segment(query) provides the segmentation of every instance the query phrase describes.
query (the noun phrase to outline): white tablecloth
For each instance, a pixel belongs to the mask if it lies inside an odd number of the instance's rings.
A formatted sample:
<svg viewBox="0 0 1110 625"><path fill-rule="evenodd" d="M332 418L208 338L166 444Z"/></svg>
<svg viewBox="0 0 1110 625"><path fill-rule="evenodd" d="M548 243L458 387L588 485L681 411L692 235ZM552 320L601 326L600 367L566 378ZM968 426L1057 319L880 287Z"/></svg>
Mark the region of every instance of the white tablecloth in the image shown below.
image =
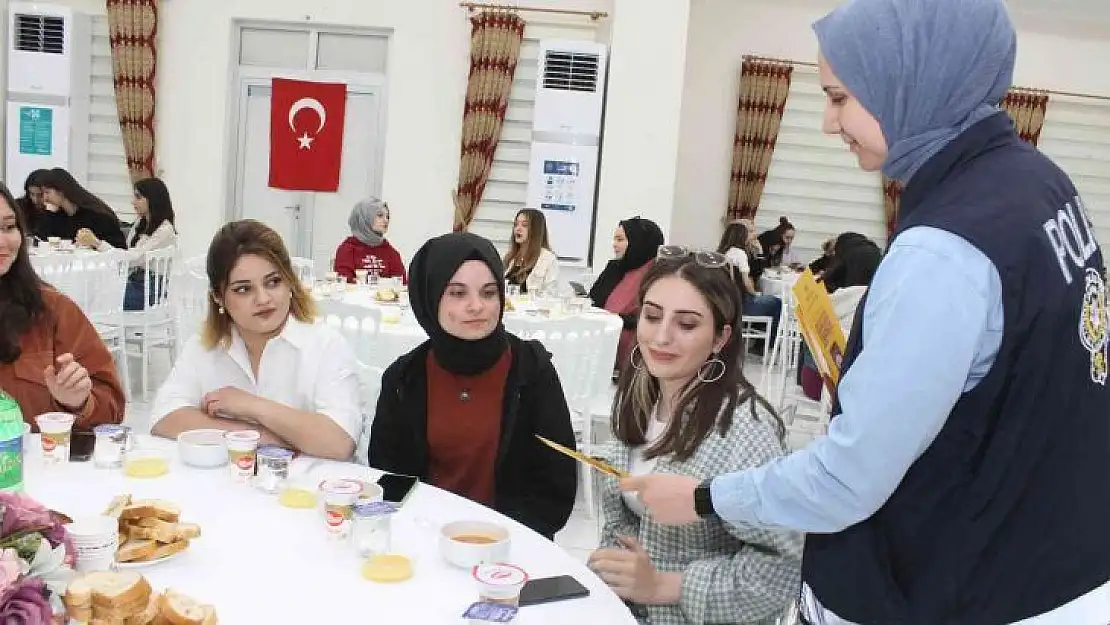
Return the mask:
<svg viewBox="0 0 1110 625"><path fill-rule="evenodd" d="M792 271L785 271L781 273L765 272L760 278L758 288L763 294L775 296L785 300L788 291L793 288L800 274Z"/></svg>
<svg viewBox="0 0 1110 625"><path fill-rule="evenodd" d="M152 480L129 479L119 471L96 469L90 462L44 467L37 453L37 439L31 442L25 470L28 493L44 504L74 517L99 514L115 494L128 493L137 498L164 498L182 506L182 520L201 524L203 533L181 557L141 570L157 591L170 587L216 606L222 625L379 623L433 625L466 623L461 614L478 596L469 571L452 567L439 556L435 526L460 519L495 521L509 527L512 543L511 562L524 568L533 578L569 574L590 589L590 597L521 609L517 625L632 624L636 623L622 602L582 564L553 543L489 509L422 483L393 520L393 550L413 558L415 577L401 584L375 584L360 576L361 560L350 545L328 540L319 510L291 510L278 505L276 497L233 482L225 469L195 470L174 460L168 475ZM355 465L300 458L294 465L294 475L306 470L306 483L333 476L377 477L374 471ZM174 447L169 441L141 437L140 445Z"/></svg>

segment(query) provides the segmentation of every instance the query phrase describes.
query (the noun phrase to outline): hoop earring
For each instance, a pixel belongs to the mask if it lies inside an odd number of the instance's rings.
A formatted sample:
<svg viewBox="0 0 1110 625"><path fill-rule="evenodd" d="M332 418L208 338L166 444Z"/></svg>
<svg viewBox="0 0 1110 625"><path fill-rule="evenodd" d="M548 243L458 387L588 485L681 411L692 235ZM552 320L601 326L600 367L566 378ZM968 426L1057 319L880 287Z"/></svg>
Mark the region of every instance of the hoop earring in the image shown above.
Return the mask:
<svg viewBox="0 0 1110 625"><path fill-rule="evenodd" d="M220 304L218 308L218 311L221 316L225 314L226 314L226 312L222 304Z"/></svg>
<svg viewBox="0 0 1110 625"><path fill-rule="evenodd" d="M725 362L719 358L718 354L714 353L712 357L704 363L698 371L697 375L697 379L704 383L713 383L722 378L725 373L727 368ZM711 372L716 375L711 375Z"/></svg>
<svg viewBox="0 0 1110 625"><path fill-rule="evenodd" d="M630 352L629 357L630 365L639 372L644 369L642 354L641 355L640 363L637 364L635 356L639 352L640 348L638 344L635 344Z"/></svg>

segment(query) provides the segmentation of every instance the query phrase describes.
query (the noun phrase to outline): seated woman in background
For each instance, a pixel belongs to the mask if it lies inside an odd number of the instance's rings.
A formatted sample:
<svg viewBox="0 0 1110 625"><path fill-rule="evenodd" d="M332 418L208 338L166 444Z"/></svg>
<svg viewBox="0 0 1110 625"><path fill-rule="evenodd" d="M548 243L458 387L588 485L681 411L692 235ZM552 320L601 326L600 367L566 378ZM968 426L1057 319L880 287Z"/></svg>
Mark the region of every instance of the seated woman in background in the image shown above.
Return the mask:
<svg viewBox="0 0 1110 625"><path fill-rule="evenodd" d="M859 305L882 259L882 253L876 243L855 233L846 233L838 238L839 249L834 254L833 259L822 280L830 291L830 299L845 339L849 337ZM802 355L798 381L805 395L814 401L821 398L822 380L813 356L804 342L801 351Z"/></svg>
<svg viewBox="0 0 1110 625"><path fill-rule="evenodd" d="M836 240L835 236L824 241L821 246L822 252L821 256L809 263L808 268L813 273L816 278L820 278L828 267L833 259L834 247Z"/></svg>
<svg viewBox="0 0 1110 625"><path fill-rule="evenodd" d="M614 439L597 454L634 476L665 472L706 479L725 471L756 467L786 454L783 424L742 373L739 333L743 305L727 273L716 266L726 263L722 255L699 253L697 259L684 251L682 255L662 255L644 278L639 297L641 307L632 366L622 372L613 403L612 428ZM596 474L603 512L600 548L590 556L588 565L643 619L657 625L774 623L798 592L803 535L789 531L755 529L726 523L714 516L680 527L664 527L647 515L635 493L622 493L615 478Z"/></svg>
<svg viewBox="0 0 1110 625"><path fill-rule="evenodd" d="M151 408L152 434L172 438L190 429L257 430L264 444L277 444L315 457L350 460L361 425L357 362L349 345L340 334L325 324L314 324L315 308L296 275L280 235L259 221L243 220L225 224L214 236L207 255L207 271L211 289L208 313L200 334L188 342Z"/></svg>
<svg viewBox="0 0 1110 625"><path fill-rule="evenodd" d="M765 255L766 267L774 267L785 266L795 270L803 268L800 259L792 249L792 245L796 232L793 225L785 216L780 218L779 224L773 229L762 233L758 237Z"/></svg>
<svg viewBox="0 0 1110 625"><path fill-rule="evenodd" d="M348 224L352 234L340 244L335 254L334 271L351 283L356 281L356 270L365 270L371 273L376 273L379 278L398 278L407 283L407 277L400 253L384 238L389 226L391 215L388 204L377 198L360 200L353 208L348 219Z"/></svg>
<svg viewBox="0 0 1110 625"><path fill-rule="evenodd" d="M620 221L613 235L614 260L609 261L590 289L589 296L594 306L622 316L625 325L619 340L615 366L618 371L626 364L635 340L633 331L638 320L638 305L637 296L642 278L653 262L664 239L661 229L652 221L638 217Z"/></svg>
<svg viewBox="0 0 1110 625"><path fill-rule="evenodd" d="M491 242L471 233L457 232L431 239L415 254L410 267L410 308L430 339L393 363L383 374L382 388L372 426L368 459L370 467L415 477L489 507L550 538L566 524L574 504L577 482L576 462L542 444L537 435L572 448L576 446L569 410L551 356L539 341L524 341L506 332L501 322L505 300L502 262Z"/></svg>
<svg viewBox="0 0 1110 625"><path fill-rule="evenodd" d="M42 181L49 170L39 169L29 174L24 183L24 195L17 199L17 204L21 211L25 222L25 229L32 237L36 232L39 218L45 211L45 204L43 198Z"/></svg>
<svg viewBox="0 0 1110 625"><path fill-rule="evenodd" d="M25 244L26 229L15 201L6 187L0 184L0 389L12 396L20 406L25 421L33 426L38 415L57 410L76 415L75 429L87 430L96 425L122 422L125 410L125 399L111 356L94 327L73 301L41 281L32 267Z"/></svg>
<svg viewBox="0 0 1110 625"><path fill-rule="evenodd" d="M36 234L42 239L53 237L74 241L79 230L86 228L92 231L99 240L106 242L114 248L125 249L126 245L120 222L113 209L78 183L67 170L56 168L48 171L41 180L45 205L45 211L40 217Z"/></svg>
<svg viewBox="0 0 1110 625"><path fill-rule="evenodd" d="M749 316L763 316L770 317L772 321L769 330L771 338L777 336L777 331L781 316L783 304L779 297L759 293L756 281L752 278L749 254L755 254L752 244L753 238L747 226L741 219L730 223L726 228L719 243L717 251L727 259L729 272L742 295L743 314Z"/></svg>
<svg viewBox="0 0 1110 625"><path fill-rule="evenodd" d="M545 217L541 211L534 209L523 209L515 216L511 246L503 260L507 268L505 278L510 284L519 286L521 293L531 293L537 295L553 292L556 288L559 271L558 259L551 249L548 236Z"/></svg>
<svg viewBox="0 0 1110 625"><path fill-rule="evenodd" d="M133 227L129 249L124 253L129 262L130 272L124 295L124 309L130 311L143 310L146 306L144 299L145 289L149 287L152 301L156 288L155 283L157 276L146 276L145 253L176 246L177 236L174 211L167 187L160 178L146 178L135 183L132 204L139 219ZM106 252L115 249L108 243L101 240L89 228L83 228L77 232L77 242L86 247Z"/></svg>

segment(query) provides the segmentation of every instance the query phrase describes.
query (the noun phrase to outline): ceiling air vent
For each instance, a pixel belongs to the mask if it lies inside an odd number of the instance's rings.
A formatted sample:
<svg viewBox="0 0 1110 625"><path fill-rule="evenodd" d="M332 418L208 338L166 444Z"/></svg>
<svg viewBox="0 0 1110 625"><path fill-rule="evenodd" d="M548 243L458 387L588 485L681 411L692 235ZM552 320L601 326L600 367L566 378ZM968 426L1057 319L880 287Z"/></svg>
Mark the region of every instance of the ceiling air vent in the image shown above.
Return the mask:
<svg viewBox="0 0 1110 625"><path fill-rule="evenodd" d="M599 58L597 54L589 53L569 52L549 50L546 54L542 82L543 88L568 91L596 92L598 85L598 78Z"/></svg>
<svg viewBox="0 0 1110 625"><path fill-rule="evenodd" d="M36 52L50 54L64 54L64 18L55 16L20 14L16 16L15 51Z"/></svg>

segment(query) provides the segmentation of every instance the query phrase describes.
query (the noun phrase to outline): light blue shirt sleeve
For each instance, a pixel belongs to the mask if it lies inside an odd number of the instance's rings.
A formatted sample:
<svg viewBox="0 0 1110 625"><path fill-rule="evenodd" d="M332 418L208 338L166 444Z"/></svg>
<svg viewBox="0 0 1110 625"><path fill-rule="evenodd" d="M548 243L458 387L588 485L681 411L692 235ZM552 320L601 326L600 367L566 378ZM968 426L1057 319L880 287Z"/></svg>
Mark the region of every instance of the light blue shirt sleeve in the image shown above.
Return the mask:
<svg viewBox="0 0 1110 625"><path fill-rule="evenodd" d="M813 533L838 532L871 516L888 500L912 464L932 444L960 395L974 387L989 371L1000 346L1004 321L1000 275L991 261L967 241L945 230L920 226L903 232L891 247L874 278L863 309L864 348L841 380L838 392L842 413L830 422L828 433L801 450L757 468L714 478L710 489L717 515L729 522L782 527Z"/></svg>

